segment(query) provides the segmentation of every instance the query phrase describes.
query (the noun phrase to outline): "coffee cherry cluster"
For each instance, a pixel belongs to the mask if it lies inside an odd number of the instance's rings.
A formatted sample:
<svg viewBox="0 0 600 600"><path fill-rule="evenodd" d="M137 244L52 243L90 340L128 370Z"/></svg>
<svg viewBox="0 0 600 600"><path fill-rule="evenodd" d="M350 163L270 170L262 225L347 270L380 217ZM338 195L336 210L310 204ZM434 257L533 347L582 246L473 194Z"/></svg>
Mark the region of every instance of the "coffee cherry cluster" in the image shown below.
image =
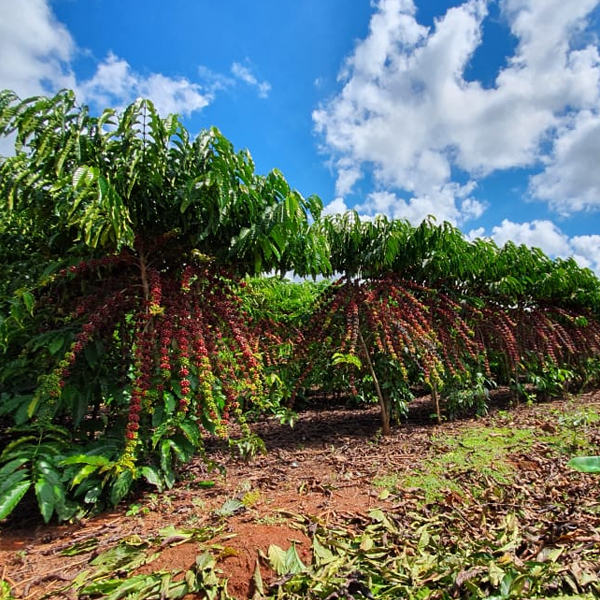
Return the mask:
<svg viewBox="0 0 600 600"><path fill-rule="evenodd" d="M171 269L168 261L152 253L161 245L143 244L139 239L137 253L130 251L103 259L95 259L67 268L51 281L47 296L60 305L72 305L72 310L63 318L75 332L66 352L54 370L46 376L38 391L34 405L53 413L61 407L63 387L76 370L80 375L88 365L78 359L90 343L98 342L104 353L101 359L115 367L114 380L123 383L118 400L109 405L97 404L115 420L124 421L124 460L135 461L141 452L151 449L152 418L158 406L172 406L171 398L175 397L174 423L191 417L195 423L202 423L212 432L225 436L230 419L240 420L243 432L247 430L241 408L260 401L263 395L262 368L258 339L241 310L241 301L234 291L238 287L233 277L208 261Z"/></svg>

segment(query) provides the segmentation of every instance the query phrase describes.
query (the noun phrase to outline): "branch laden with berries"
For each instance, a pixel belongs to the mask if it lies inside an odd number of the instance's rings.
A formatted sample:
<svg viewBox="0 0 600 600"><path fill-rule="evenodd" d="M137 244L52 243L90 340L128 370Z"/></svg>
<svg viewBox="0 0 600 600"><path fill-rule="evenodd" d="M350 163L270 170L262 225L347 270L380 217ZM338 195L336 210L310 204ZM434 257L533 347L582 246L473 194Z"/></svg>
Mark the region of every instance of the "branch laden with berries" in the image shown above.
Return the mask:
<svg viewBox="0 0 600 600"><path fill-rule="evenodd" d="M248 151L237 152L215 127L191 139L177 117L160 118L151 102L140 99L120 113L110 109L94 117L85 106L79 106L73 93L65 91L52 98L34 98L22 101L10 92L0 93L0 135L15 136L15 154L0 162L0 197L10 219L4 218L2 235L10 235L16 222L26 225L28 243L35 241L36 260L43 256L44 266L31 271L37 276L2 300L8 309L0 327L4 358L0 373L4 393L0 402L0 416L9 427L4 436L19 441L19 427L36 427L41 437L55 425L67 426L73 437L53 463L62 497L89 507L103 501L118 502L138 478L161 487L173 485L177 466L202 450L202 439L208 435L228 436L230 420L240 424L244 453L260 447L246 425L242 412L251 406L264 404L262 361L255 333L249 326L238 294L244 275L291 268L306 274L316 273L328 262L325 245L307 244L305 239L322 206L318 197L302 198L276 170L263 177L256 174ZM27 490L19 474L0 500L0 518L11 512ZM14 464L9 450L0 456L0 464ZM47 500L38 494L39 507Z"/></svg>
<svg viewBox="0 0 600 600"><path fill-rule="evenodd" d="M450 413L456 413L455 398L465 398L474 393L484 398L496 382L513 386L515 391L522 390L522 381L539 380L540 374L571 368L579 380L587 382L586 365L598 355L598 307L600 299L600 284L592 273L571 261L551 260L538 250L510 244L501 249L485 239L469 243L459 231L447 223L439 226L429 220L414 228L406 222L389 220L382 216L364 223L351 211L323 219L320 225L332 249L332 269L343 277L324 292L316 305L312 321L297 340L297 364L301 366L295 391L318 389L333 392L328 385L349 390L349 394L364 399L377 399L381 407L383 430L388 432L390 412L395 405L397 415L405 412L413 391L425 385L434 398L439 419L444 405ZM485 412L485 400L466 404Z"/></svg>
<svg viewBox="0 0 600 600"><path fill-rule="evenodd" d="M436 334L421 298L425 290L408 282L389 277L359 281L345 278L331 285L308 327L303 331L298 353L299 363L305 365L297 383L297 391L306 386L322 385L329 380L340 386L345 378L348 394L364 401L374 397L380 404L383 431L386 436L390 428L390 417L394 414L398 417L405 415L408 388L418 380L431 387L440 380L444 368Z"/></svg>

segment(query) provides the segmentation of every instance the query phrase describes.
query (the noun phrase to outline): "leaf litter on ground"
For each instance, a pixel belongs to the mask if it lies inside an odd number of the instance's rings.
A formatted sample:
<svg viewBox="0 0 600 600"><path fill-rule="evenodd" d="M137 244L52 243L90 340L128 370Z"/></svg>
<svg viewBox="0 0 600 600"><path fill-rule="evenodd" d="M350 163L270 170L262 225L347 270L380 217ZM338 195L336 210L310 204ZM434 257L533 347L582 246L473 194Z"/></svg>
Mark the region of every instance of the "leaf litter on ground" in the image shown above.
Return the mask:
<svg viewBox="0 0 600 600"><path fill-rule="evenodd" d="M566 466L574 455L599 454L600 439L593 416L597 404L560 403L503 413L467 424L450 424L427 431L409 467L392 457L410 455L409 439L354 443L344 436L341 444L329 434L331 450L301 447L296 459L308 465L311 450L322 464L324 457L372 489L373 506L347 510L306 511L294 514L281 512L282 518L302 527L311 540L310 556L301 558L294 543L286 550L273 544L253 560L248 578L254 581L253 598L391 598L600 598L600 508L598 475L580 473ZM65 595L74 598L182 598L188 595L218 599L232 599L226 583L233 575L223 567L222 559L237 552L219 542L225 535L236 535L230 519L252 519L256 509L243 510L229 489L199 527L186 527L176 521L177 505L169 501L162 509L175 522L145 536L127 531L124 520L74 537L71 544L59 541L54 552L73 564L27 578L4 569L3 580L9 583L15 597L50 598ZM319 493L330 503L332 493L346 485L340 473L328 483L313 474L295 486L301 497ZM166 549L194 544L195 559L190 564L153 566ZM267 464L268 457L244 467L246 476ZM279 453L288 463L296 456L292 447ZM371 463L389 455L385 468ZM272 488L265 483L260 494L267 495Z"/></svg>

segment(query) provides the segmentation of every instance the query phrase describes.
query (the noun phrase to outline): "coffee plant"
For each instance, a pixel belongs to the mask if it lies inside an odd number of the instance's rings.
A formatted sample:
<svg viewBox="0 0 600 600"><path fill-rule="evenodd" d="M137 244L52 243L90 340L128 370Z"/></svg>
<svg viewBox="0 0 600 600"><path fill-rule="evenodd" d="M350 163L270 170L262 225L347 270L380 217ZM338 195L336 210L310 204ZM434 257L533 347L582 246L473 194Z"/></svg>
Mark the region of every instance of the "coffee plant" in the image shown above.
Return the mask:
<svg viewBox="0 0 600 600"><path fill-rule="evenodd" d="M315 197L306 199L290 187L278 170L259 177L248 151L237 152L215 127L192 139L176 116L161 118L150 101L139 100L120 113L110 109L95 117L67 90L54 97L19 100L11 91L0 94L0 134L15 137L15 153L0 162L2 269L8 280L2 289L0 423L5 444L0 460L4 480L0 492L0 519L8 515L32 488L45 519L70 516L80 506L94 507L119 502L139 479L161 488L174 484L178 466L201 451L205 435L228 437L229 421L236 421L242 434L237 447L246 454L261 448L246 424L243 411L269 402L264 390L261 347L242 306L243 276L264 271L294 269L303 274L321 271L328 262L323 243L309 241L311 221L318 217L321 202Z"/></svg>
<svg viewBox="0 0 600 600"><path fill-rule="evenodd" d="M315 281L293 281L279 277L256 277L248 279L242 295L245 310L252 323L252 328L258 337L258 342L263 362L265 390L269 395L269 407L284 420L295 419L294 415L287 406L300 370L296 361L292 360L302 336L302 330L311 318L316 300L330 284L327 280Z"/></svg>
<svg viewBox="0 0 600 600"><path fill-rule="evenodd" d="M533 382L541 396L564 395L571 381L587 380L590 362L600 351L598 304L600 287L597 279L589 270L579 268L574 261L551 260L540 251L508 243L502 250L489 240L466 241L463 235L449 224L436 225L431 219L416 227L380 216L372 221L362 222L354 211L322 219L321 228L330 245L332 271L343 276L323 292L315 307L313 318L296 343L298 364L303 365L295 390L326 387L328 382L344 386L350 396L378 401L381 407L383 433L389 432L390 412L402 417L413 392L423 387L432 394L438 419L443 411L450 417L468 408L485 413L490 390L500 384L513 386L516 400L524 391L526 382Z"/></svg>

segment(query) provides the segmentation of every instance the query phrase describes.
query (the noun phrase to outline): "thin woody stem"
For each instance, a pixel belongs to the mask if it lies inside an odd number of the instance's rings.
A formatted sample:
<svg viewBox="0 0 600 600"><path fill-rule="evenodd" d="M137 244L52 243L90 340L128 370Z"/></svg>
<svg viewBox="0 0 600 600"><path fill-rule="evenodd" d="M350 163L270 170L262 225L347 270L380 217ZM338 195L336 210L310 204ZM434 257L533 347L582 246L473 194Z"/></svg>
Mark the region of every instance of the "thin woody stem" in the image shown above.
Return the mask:
<svg viewBox="0 0 600 600"><path fill-rule="evenodd" d="M365 356L369 370L372 376L378 399L381 410L382 426L382 434L386 436L390 434L390 421L388 408L384 397L376 374L374 369L368 349L362 333L359 328L359 337Z"/></svg>

